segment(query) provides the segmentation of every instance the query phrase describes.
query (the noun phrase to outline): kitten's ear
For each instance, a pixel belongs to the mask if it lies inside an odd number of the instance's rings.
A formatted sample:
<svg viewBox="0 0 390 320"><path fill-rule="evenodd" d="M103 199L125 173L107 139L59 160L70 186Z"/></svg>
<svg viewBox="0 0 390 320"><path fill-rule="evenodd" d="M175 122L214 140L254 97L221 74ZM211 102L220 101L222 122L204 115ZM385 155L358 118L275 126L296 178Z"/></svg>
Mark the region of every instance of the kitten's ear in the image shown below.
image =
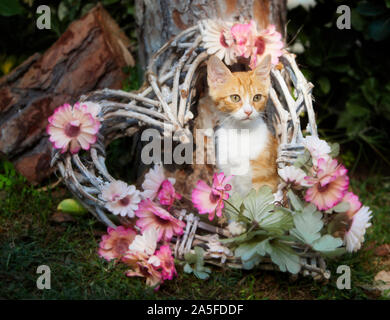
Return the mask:
<svg viewBox="0 0 390 320"><path fill-rule="evenodd" d="M268 77L269 74L272 66L271 61L271 56L269 53L268 55L264 57L260 63L254 70L254 74L259 77L261 78L265 78Z"/></svg>
<svg viewBox="0 0 390 320"><path fill-rule="evenodd" d="M225 83L229 78L232 75L230 71L225 65L219 58L215 56L211 56L208 61L207 64L207 74L208 84L209 86L213 86Z"/></svg>

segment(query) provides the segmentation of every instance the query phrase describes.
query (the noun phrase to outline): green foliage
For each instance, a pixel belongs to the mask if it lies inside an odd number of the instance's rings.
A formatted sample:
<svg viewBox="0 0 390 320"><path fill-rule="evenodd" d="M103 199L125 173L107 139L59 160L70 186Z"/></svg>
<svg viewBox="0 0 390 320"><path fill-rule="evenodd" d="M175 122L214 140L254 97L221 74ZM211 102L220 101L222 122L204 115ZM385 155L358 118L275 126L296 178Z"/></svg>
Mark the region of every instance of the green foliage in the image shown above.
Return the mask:
<svg viewBox="0 0 390 320"><path fill-rule="evenodd" d="M293 218L295 227L290 232L291 235L304 244L311 246L314 250L319 252L326 256L331 257L343 254L345 252L344 248L338 248L343 245L343 241L339 238L336 238L328 234L323 235L321 234L324 224L322 220L322 213L318 211L313 204L309 204L294 214ZM291 202L291 191L290 189L289 197Z"/></svg>
<svg viewBox="0 0 390 320"><path fill-rule="evenodd" d="M349 151L354 155L350 165L356 168L358 161L365 160L360 164L372 164L374 159L380 159L385 163L390 164L389 160L390 140L388 128L390 124L390 84L388 74L390 63L387 53L390 42L390 9L386 1L359 1L317 0L317 5L308 12L301 7L296 8L288 13L288 34L291 40L296 36L296 40L303 44L305 51L298 55L297 60L304 73L315 86L313 93L316 101L315 107L319 123L319 130L331 140L337 141L343 145L343 153ZM335 9L342 4L347 5L352 9L351 29L338 29L336 23L338 16Z"/></svg>
<svg viewBox="0 0 390 320"><path fill-rule="evenodd" d="M2 0L0 3L0 16L12 16L20 14L22 14L24 10L23 9L18 0Z"/></svg>
<svg viewBox="0 0 390 320"><path fill-rule="evenodd" d="M199 247L195 247L194 249L195 253L187 252L184 257L186 262L183 269L185 273L192 273L199 279L204 280L209 278L211 272L210 268L204 266L204 254L205 252L203 248Z"/></svg>
<svg viewBox="0 0 390 320"><path fill-rule="evenodd" d="M25 178L18 174L16 172L13 165L10 162L6 161L0 161L0 190L6 190L13 186L25 181Z"/></svg>

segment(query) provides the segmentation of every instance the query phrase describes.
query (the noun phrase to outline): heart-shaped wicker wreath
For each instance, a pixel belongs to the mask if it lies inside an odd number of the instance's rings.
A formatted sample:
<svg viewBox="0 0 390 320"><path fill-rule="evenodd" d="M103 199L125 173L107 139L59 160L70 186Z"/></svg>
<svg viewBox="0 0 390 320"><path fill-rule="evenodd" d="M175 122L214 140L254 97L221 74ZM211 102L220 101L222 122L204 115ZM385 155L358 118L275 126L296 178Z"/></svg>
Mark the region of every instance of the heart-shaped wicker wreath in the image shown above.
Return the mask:
<svg viewBox="0 0 390 320"><path fill-rule="evenodd" d="M99 118L101 125L96 143L81 157L77 154L66 153L62 154L53 148L52 165L57 167L67 187L90 212L107 226L116 227L109 218L105 203L98 197L104 184L115 180L109 173L105 164L105 145L118 138L131 135L141 126L150 126L172 134L181 142L187 141L193 116L191 109L195 104L196 89L194 85L198 79L200 67L210 57L202 46L201 23L184 31L169 41L156 52L152 58L145 74L146 84L137 93L106 89L93 92L80 98L80 102L91 101L99 104L101 108ZM307 81L295 62L295 55L285 51L278 66L271 71L272 86L270 90L271 107L269 111L272 117L274 128L279 144L277 163L279 168L292 164L304 150L302 143L303 136L301 123L305 123L305 130L313 136L317 136L317 129L311 94L313 85ZM187 221L184 234L174 239L173 249L176 259L183 259L185 253L201 243L209 243L215 237L227 238L230 234L226 230L201 221L197 215L183 211L176 213L178 219ZM309 251L305 252L292 244L292 248L300 253L301 272L306 275L311 275L316 279L327 279L331 275L326 269L325 260L317 253ZM238 268L242 267L240 259L221 250L217 253L207 249L203 260L214 265ZM264 259L258 267L269 270L279 270L269 259Z"/></svg>

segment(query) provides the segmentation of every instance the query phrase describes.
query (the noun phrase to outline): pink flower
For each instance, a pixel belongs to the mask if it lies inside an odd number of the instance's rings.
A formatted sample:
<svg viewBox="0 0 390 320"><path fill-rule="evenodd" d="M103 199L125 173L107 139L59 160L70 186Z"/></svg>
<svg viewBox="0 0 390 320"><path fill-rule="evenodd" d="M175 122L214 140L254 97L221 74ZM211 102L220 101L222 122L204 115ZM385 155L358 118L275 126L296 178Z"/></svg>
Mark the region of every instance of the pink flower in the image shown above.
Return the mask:
<svg viewBox="0 0 390 320"><path fill-rule="evenodd" d="M123 257L127 251L129 246L133 241L137 233L131 228L127 228L127 229L122 226L118 226L116 229L110 227L109 226L107 230L108 234L102 236L102 240L99 245L99 249L98 251L99 255L109 261L110 260L118 258L119 259Z"/></svg>
<svg viewBox="0 0 390 320"><path fill-rule="evenodd" d="M165 173L164 175L164 170L161 164L155 164L153 168L151 168L145 176L145 179L142 185L143 191L142 195L144 199L149 199L154 200L154 199L157 195L159 192L164 181L167 180L173 185L175 184L175 179L173 178L166 178Z"/></svg>
<svg viewBox="0 0 390 320"><path fill-rule="evenodd" d="M159 260L160 263L157 269L161 269L161 273L163 281L164 280L172 280L175 275L176 277L177 273L177 272L175 268L174 259L172 255L172 252L169 246L170 245L164 245L160 247L160 248L155 254L155 255Z"/></svg>
<svg viewBox="0 0 390 320"><path fill-rule="evenodd" d="M233 176L225 177L223 173L218 174L214 174L213 181L213 186L211 187L202 180L198 181L196 186L192 192L192 200L194 207L198 209L199 214L204 214L208 213L210 221L214 219L216 213L217 217L222 217L222 209L224 208L224 204L223 200L229 199L229 194L226 192L231 190L231 185L227 183L231 178Z"/></svg>
<svg viewBox="0 0 390 320"><path fill-rule="evenodd" d="M123 260L130 268L126 273L126 276L132 277L136 276L137 277L144 277L146 280L146 284L151 287L155 287L155 291L159 289L159 285L163 282L162 276L160 272L156 270L152 263L149 263L149 258L145 254L138 252L131 252L126 255Z"/></svg>
<svg viewBox="0 0 390 320"><path fill-rule="evenodd" d="M219 173L215 173L213 177L213 183L212 188L219 191L230 191L231 189L231 185L227 183L232 179L233 176L230 176L226 177L223 172Z"/></svg>
<svg viewBox="0 0 390 320"><path fill-rule="evenodd" d="M359 200L358 196L351 192L346 192L342 200L342 202L348 202L350 207L348 208L350 209L346 212L349 218L352 218L355 213L361 208L362 204Z"/></svg>
<svg viewBox="0 0 390 320"><path fill-rule="evenodd" d="M202 39L204 47L209 55L215 54L218 58L225 61L229 65L233 64L236 60L236 55L235 51L233 47L233 39L230 30L232 23L220 20L217 21L213 20L205 20L201 25L201 29Z"/></svg>
<svg viewBox="0 0 390 320"><path fill-rule="evenodd" d="M178 193L176 193L174 188L172 184L169 180L164 180L158 193L157 197L161 205L167 205L169 209L173 204L175 200L175 199L179 200L183 197Z"/></svg>
<svg viewBox="0 0 390 320"><path fill-rule="evenodd" d="M260 31L258 35L255 39L253 45L250 64L251 69L255 69L261 60L261 58L258 62L258 57L264 57L270 54L271 56L271 63L274 65L278 64L279 60L279 57L283 54L282 49L284 45L282 39L282 37L280 33L276 31L275 25L270 25L264 30Z"/></svg>
<svg viewBox="0 0 390 320"><path fill-rule="evenodd" d="M134 212L137 208L140 201L140 192L136 189L134 185L127 185L125 182L117 180L105 185L102 189L102 193L101 198L106 201L105 207L114 214L124 216L134 217Z"/></svg>
<svg viewBox="0 0 390 320"><path fill-rule="evenodd" d="M185 227L185 223L179 220L172 216L169 212L155 204L150 199L142 200L139 205L138 209L135 213L138 218L136 225L141 229L142 233L151 228L157 229L159 231L158 242L162 239L165 241L170 241L173 235L179 235L183 234L183 228Z"/></svg>
<svg viewBox="0 0 390 320"><path fill-rule="evenodd" d="M234 45L237 56L241 56L247 58L252 54L252 49L254 44L254 40L257 34L255 21L251 20L248 24L240 24L238 23L233 25L230 31L234 41Z"/></svg>
<svg viewBox="0 0 390 320"><path fill-rule="evenodd" d="M316 205L319 210L327 210L338 204L343 198L348 189L349 183L349 177L346 175L347 171L344 166L338 164L336 160L320 158L317 162L316 166L313 167L316 177L305 177L305 179L312 187L306 190L305 200Z"/></svg>
<svg viewBox="0 0 390 320"><path fill-rule="evenodd" d="M50 136L49 141L52 142L54 148L61 149L61 153L66 152L70 146L70 152L74 154L78 152L81 148L85 150L89 150L91 144L95 143L97 139L96 135L100 127L100 122L88 111L88 107L84 107L78 103L76 103L73 108L68 104L59 107L55 110L53 115L48 118L47 132Z"/></svg>
<svg viewBox="0 0 390 320"><path fill-rule="evenodd" d="M372 219L372 212L369 207L363 206L356 212L354 214L348 224L347 229L344 236L344 244L345 242L347 252L355 252L359 250L361 246L364 241L364 237L367 229L371 226L370 220Z"/></svg>

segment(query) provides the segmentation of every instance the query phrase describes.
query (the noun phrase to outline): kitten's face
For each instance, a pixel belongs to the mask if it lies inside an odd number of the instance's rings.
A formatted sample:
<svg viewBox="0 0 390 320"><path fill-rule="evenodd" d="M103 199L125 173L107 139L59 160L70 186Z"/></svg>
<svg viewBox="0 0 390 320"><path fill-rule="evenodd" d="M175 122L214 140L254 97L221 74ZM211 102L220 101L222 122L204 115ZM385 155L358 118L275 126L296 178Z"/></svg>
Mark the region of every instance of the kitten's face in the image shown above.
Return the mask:
<svg viewBox="0 0 390 320"><path fill-rule="evenodd" d="M268 98L270 83L269 73L271 68L271 60L269 55L264 58L259 66L254 70L246 72L239 72L231 73L229 69L225 66L221 60L214 56L209 59L207 65L209 93L219 110L230 115L232 119L244 123L248 123L261 117L262 113L265 109Z"/></svg>

